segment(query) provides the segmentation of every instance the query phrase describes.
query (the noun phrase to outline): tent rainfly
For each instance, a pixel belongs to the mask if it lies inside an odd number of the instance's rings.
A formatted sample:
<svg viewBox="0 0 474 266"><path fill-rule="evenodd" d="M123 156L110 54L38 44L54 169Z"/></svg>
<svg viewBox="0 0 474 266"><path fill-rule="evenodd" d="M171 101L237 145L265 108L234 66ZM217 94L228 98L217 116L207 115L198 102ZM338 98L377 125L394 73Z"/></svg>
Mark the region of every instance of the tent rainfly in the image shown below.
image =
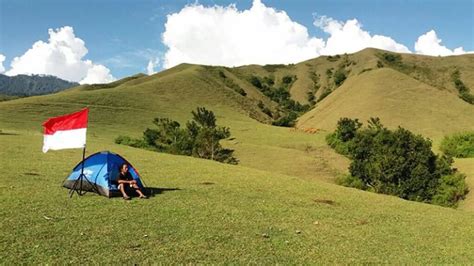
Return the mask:
<svg viewBox="0 0 474 266"><path fill-rule="evenodd" d="M121 195L120 191L118 189L118 184L117 179L120 165L123 163L127 163L129 167L129 172L136 181L138 186L143 189L144 187L138 172L129 162L120 155L107 151L103 151L91 155L84 159L84 174L89 182L79 182L82 187L76 188L85 191L95 192L103 196L109 197ZM74 185L81 174L82 162L79 162L73 169L71 173L64 182L63 186L69 189L73 189Z"/></svg>

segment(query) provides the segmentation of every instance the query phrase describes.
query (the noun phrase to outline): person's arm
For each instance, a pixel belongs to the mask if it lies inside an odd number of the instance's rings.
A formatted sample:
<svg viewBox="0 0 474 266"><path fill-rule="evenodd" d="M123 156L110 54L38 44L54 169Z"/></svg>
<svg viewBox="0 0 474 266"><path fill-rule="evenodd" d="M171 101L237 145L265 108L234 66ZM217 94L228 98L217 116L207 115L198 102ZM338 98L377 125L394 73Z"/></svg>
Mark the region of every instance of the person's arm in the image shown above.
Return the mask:
<svg viewBox="0 0 474 266"><path fill-rule="evenodd" d="M121 174L119 172L117 180L118 184L130 184L131 182L131 181L124 179L123 178Z"/></svg>
<svg viewBox="0 0 474 266"><path fill-rule="evenodd" d="M136 181L132 176L130 172L127 172L127 180L129 180L129 184L136 184Z"/></svg>

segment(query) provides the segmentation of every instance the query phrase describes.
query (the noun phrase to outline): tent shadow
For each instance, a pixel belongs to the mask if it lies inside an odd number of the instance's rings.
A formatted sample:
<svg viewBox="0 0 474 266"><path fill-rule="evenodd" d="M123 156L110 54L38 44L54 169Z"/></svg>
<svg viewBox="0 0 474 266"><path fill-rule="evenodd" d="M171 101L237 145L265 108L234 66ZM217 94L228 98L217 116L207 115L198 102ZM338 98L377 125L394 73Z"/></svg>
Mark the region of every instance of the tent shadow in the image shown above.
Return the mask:
<svg viewBox="0 0 474 266"><path fill-rule="evenodd" d="M154 195L162 194L167 191L171 191L182 190L179 188L163 188L151 187L147 187L144 189L145 194L151 197L156 196Z"/></svg>

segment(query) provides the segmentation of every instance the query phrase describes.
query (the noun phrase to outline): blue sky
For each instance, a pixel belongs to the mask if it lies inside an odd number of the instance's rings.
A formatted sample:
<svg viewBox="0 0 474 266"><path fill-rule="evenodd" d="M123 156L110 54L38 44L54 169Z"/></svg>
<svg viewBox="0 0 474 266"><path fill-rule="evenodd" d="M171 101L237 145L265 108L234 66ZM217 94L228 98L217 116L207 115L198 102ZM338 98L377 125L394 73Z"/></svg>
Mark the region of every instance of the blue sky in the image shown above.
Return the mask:
<svg viewBox="0 0 474 266"><path fill-rule="evenodd" d="M183 42L192 43L197 46L211 46L203 40L202 44L196 43L210 29L201 27L196 30L203 33L198 39L174 40L164 43L162 38L168 14L178 14L174 34L170 29L170 36L180 36L194 32L183 30L187 27L195 29L193 25L200 24L200 11L196 11L191 22L184 21L190 13L179 13L186 5L195 4L195 1L135 0L101 0L97 1L85 0L54 1L14 0L0 0L0 53L6 57L3 65L8 74L13 58L20 57L38 41L48 42L48 29L58 29L65 26L72 27L74 36L82 40L88 52L80 59L92 61L89 67L95 64L105 66L116 79L140 72L146 73L149 61L157 57L160 62L153 67L155 71L171 66L185 59L199 63L236 65L251 62L248 58L241 59L235 58L228 62L198 55L189 54L195 52L206 53L206 51L183 47ZM316 48L321 46L311 44L309 39L314 37L326 41L334 33L312 24L317 17L326 16L344 26L348 20L356 19L360 28L371 35L383 35L406 47L411 52L416 52L414 45L420 36L434 29L437 38L442 39L441 45L453 50L458 47L463 47L463 51L474 51L474 0L456 0L452 1L364 0L359 1L339 0L308 1L298 0L290 1L264 0L261 2L268 8L273 8L278 12L285 11L289 19L282 22L280 26L284 27L285 23L294 22L306 28L309 36L307 40L298 41L298 45L302 45L309 49L315 49L319 52L294 55L295 60L309 56L346 50ZM252 7L252 1L210 1L200 0L199 4L206 8L214 5L227 6L234 3L239 11L248 10ZM171 46L181 50L178 56L173 57L167 53ZM268 57L263 57L255 63L275 63ZM283 62L292 61L292 57L275 59ZM212 40L212 45L221 42L218 38ZM225 50L227 44L215 45ZM418 53L431 54L426 49ZM18 67L18 73L25 69ZM325 20L326 26L331 21ZM249 58L256 57L250 53ZM217 54L222 58L227 56Z"/></svg>

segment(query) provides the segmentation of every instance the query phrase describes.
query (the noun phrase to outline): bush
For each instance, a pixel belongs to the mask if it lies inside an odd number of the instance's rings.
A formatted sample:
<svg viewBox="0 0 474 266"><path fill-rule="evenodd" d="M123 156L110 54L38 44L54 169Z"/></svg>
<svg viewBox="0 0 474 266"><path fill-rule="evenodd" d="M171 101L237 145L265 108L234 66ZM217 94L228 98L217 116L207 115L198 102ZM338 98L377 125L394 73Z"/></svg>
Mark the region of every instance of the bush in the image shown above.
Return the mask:
<svg viewBox="0 0 474 266"><path fill-rule="evenodd" d="M333 73L332 69L327 69L326 72L327 77L330 78L332 77Z"/></svg>
<svg viewBox="0 0 474 266"><path fill-rule="evenodd" d="M147 147L146 143L142 140L138 139L133 139L127 136L121 136L123 135L119 136L115 139L115 143L118 144L126 145L137 148L147 148Z"/></svg>
<svg viewBox="0 0 474 266"><path fill-rule="evenodd" d="M331 133L326 136L326 141L328 145L332 148L338 153L349 157L350 156L349 151L349 146L350 142L345 142L338 138L336 133Z"/></svg>
<svg viewBox="0 0 474 266"><path fill-rule="evenodd" d="M431 150L431 141L402 128L392 131L384 127L378 118L371 118L367 128L360 129L361 125L357 120L343 118L338 121L338 126L335 132L327 136L326 142L338 152L347 155L352 159L349 169L351 175L340 178L339 183L380 193L398 196L409 200L426 202L446 206L455 206L456 202L464 197L467 192L463 175L458 174L451 166L453 161L450 156L437 156Z"/></svg>
<svg viewBox="0 0 474 266"><path fill-rule="evenodd" d="M441 143L440 148L442 152L449 156L461 158L467 158L474 157L474 132L469 132L465 133L461 133L450 136L445 137Z"/></svg>
<svg viewBox="0 0 474 266"><path fill-rule="evenodd" d="M233 150L225 149L220 145L219 141L230 137L230 132L228 128L216 126L216 117L213 112L202 107L192 112L193 119L187 122L186 127L182 128L179 123L168 118L156 118L152 121L156 128L147 128L143 133L142 139L135 139L125 136L120 136L116 138L115 143L162 152L174 154L192 156L226 163L237 164L237 159L233 157Z"/></svg>
<svg viewBox="0 0 474 266"><path fill-rule="evenodd" d="M260 89L264 88L263 87L263 86L259 78L255 76L251 76L249 80L250 83L254 86Z"/></svg>
<svg viewBox="0 0 474 266"><path fill-rule="evenodd" d="M352 140L356 135L357 130L363 125L356 119L353 120L349 118L342 118L338 121L337 126L337 128L335 132L337 138L341 140L342 142L346 142Z"/></svg>
<svg viewBox="0 0 474 266"><path fill-rule="evenodd" d="M388 63L393 64L400 64L402 60L402 58L400 54L388 53L386 52L382 54L382 58Z"/></svg>
<svg viewBox="0 0 474 266"><path fill-rule="evenodd" d="M310 106L314 106L316 103L316 99L315 95L313 91L308 91L307 94L307 99L310 105Z"/></svg>
<svg viewBox="0 0 474 266"><path fill-rule="evenodd" d="M334 74L334 83L336 87L339 87L346 79L346 75L344 69L338 69Z"/></svg>
<svg viewBox="0 0 474 266"><path fill-rule="evenodd" d="M348 187L351 187L363 190L367 190L367 187L362 180L349 174L350 175L339 176L341 177L336 178L336 184Z"/></svg>
<svg viewBox="0 0 474 266"><path fill-rule="evenodd" d="M317 101L318 102L322 101L325 98L330 94L331 94L332 90L328 88L325 88L319 97Z"/></svg>
<svg viewBox="0 0 474 266"><path fill-rule="evenodd" d="M474 104L474 94L473 96L470 92L470 89L464 84L460 78L460 74L459 70L456 69L451 75L452 79L454 83L455 88L458 90L458 94L461 99L468 103L473 104Z"/></svg>
<svg viewBox="0 0 474 266"><path fill-rule="evenodd" d="M264 113L270 117L273 117L273 115L270 109L266 107L262 101L259 101L259 103L257 105L263 113Z"/></svg>
<svg viewBox="0 0 474 266"><path fill-rule="evenodd" d="M272 125L284 127L292 127L296 124L297 114L298 113L292 112L291 112L286 115L273 122Z"/></svg>
<svg viewBox="0 0 474 266"><path fill-rule="evenodd" d="M293 76L284 76L282 79L282 83L287 85L291 84L294 80L295 79L297 79Z"/></svg>
<svg viewBox="0 0 474 266"><path fill-rule="evenodd" d="M433 197L432 203L438 205L449 207L457 207L458 201L464 199L466 195L469 191L468 187L465 181L465 175L457 173L458 174L447 175L442 177L437 188L436 193Z"/></svg>
<svg viewBox="0 0 474 266"><path fill-rule="evenodd" d="M276 88L271 86L275 85L273 76L265 77L261 79L255 76L251 76L249 80L252 84L261 91L264 95L268 97L273 101L277 103L286 114L282 117L272 122L273 125L282 126L293 126L297 117L299 113L305 112L310 109L311 105L303 105L293 100L289 92L289 88L294 81L296 80L296 76L284 76L282 79L282 86ZM266 114L271 117L275 117L272 113L270 109L266 108L263 104L259 102L258 107Z"/></svg>
<svg viewBox="0 0 474 266"><path fill-rule="evenodd" d="M333 56L328 56L326 59L331 62L334 62L339 60L340 59L340 55L337 55Z"/></svg>

